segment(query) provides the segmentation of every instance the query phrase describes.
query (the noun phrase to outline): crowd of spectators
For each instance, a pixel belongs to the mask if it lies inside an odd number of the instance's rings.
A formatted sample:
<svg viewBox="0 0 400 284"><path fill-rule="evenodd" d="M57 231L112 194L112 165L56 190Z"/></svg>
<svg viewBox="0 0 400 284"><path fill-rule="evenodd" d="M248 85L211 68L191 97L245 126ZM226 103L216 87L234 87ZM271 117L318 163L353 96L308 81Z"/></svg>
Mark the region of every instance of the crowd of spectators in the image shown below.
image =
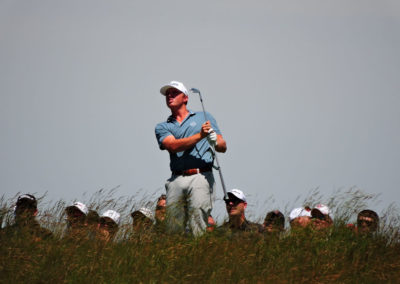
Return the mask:
<svg viewBox="0 0 400 284"><path fill-rule="evenodd" d="M232 236L239 236L247 234L254 234L262 236L273 236L280 237L293 231L305 229L315 231L329 230L334 224L329 206L322 204L318 204L312 208L308 206L294 208L287 217L291 228L285 229L285 216L281 211L275 210L268 212L262 224L248 220L246 216L247 201L244 192L238 189L233 189L226 193L228 197L225 201L228 218L222 225L218 226L212 216L208 215L208 225L206 230L208 233L225 234ZM66 217L66 229L62 235L63 239L71 240L82 239L96 239L108 242L113 240L120 227L121 215L114 210L108 209L99 214L94 210L90 210L83 202L76 202L64 209ZM36 219L38 213L37 200L32 194L25 194L18 197L14 210L14 223L6 225L1 231L1 236L6 238L15 236L28 237L33 240L38 241L54 237L51 231L42 227ZM132 231L131 238L140 237L144 235L164 234L168 233L166 218L166 195L162 194L156 201L155 211L145 207L136 210L131 213ZM371 235L379 229L379 215L374 211L367 209L358 213L356 224L347 224L346 228L356 234ZM185 234L191 234L188 227Z"/></svg>

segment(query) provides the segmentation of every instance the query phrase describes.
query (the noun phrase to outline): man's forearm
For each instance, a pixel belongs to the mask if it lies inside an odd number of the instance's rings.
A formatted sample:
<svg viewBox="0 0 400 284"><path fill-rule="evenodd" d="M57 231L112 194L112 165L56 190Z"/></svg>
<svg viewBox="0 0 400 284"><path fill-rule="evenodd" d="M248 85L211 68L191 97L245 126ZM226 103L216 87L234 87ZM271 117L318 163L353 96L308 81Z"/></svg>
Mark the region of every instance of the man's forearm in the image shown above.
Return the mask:
<svg viewBox="0 0 400 284"><path fill-rule="evenodd" d="M226 142L223 138L222 135L217 135L217 146L216 144L215 149L218 153L219 152L225 153L227 149Z"/></svg>
<svg viewBox="0 0 400 284"><path fill-rule="evenodd" d="M197 142L204 138L199 134L201 133L197 133L193 135L192 136L179 139L177 139L171 135L171 136L166 137L163 142L165 149L172 153L175 153L187 150L195 146Z"/></svg>

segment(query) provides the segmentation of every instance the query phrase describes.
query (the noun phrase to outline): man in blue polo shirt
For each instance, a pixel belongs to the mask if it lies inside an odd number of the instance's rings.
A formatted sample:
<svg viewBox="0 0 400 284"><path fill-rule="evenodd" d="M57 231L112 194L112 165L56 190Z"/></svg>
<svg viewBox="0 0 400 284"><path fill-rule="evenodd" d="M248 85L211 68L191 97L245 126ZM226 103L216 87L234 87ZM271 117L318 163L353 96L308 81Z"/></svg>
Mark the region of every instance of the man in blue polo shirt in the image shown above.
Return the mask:
<svg viewBox="0 0 400 284"><path fill-rule="evenodd" d="M215 119L208 113L206 114L209 121L205 121L204 112L193 112L187 108L188 98L188 92L186 88L181 82L172 81L160 89L161 94L165 96L167 105L171 111L171 116L165 121L156 125L155 134L161 150L168 150L170 157L170 167L172 174L166 183L167 200L167 212L166 216L167 228L170 232L185 232L186 220L193 235L199 236L206 231L208 219L212 209L212 205L215 197L215 183L212 170L214 156L212 148L219 152L226 152L226 143L222 136Z"/></svg>

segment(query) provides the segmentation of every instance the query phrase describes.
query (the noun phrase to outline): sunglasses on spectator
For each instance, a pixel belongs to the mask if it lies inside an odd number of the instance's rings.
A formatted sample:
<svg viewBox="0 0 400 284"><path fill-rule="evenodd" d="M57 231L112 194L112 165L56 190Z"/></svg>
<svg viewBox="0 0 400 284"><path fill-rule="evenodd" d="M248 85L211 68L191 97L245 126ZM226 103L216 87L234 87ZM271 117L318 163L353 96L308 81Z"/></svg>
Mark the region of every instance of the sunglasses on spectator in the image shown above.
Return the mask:
<svg viewBox="0 0 400 284"><path fill-rule="evenodd" d="M225 199L226 206L227 205L231 205L231 204L235 206L239 204L244 202L243 200L236 198L228 198L230 199Z"/></svg>

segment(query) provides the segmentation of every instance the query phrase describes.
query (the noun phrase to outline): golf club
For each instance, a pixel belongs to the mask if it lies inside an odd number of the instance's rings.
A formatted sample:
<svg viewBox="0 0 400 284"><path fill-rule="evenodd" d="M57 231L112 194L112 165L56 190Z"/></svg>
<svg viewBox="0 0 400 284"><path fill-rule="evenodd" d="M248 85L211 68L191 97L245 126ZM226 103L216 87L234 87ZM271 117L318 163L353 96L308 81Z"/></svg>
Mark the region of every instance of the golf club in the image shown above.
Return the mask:
<svg viewBox="0 0 400 284"><path fill-rule="evenodd" d="M218 170L222 186L224 194L224 200L227 200L228 198L226 189L222 173L218 158L216 151L214 148L214 146L211 146L213 151L216 163L216 169ZM195 93L199 94L200 100L202 107L205 121L208 121L202 97L200 90L199 90L195 88L191 88L190 91L193 93Z"/></svg>

